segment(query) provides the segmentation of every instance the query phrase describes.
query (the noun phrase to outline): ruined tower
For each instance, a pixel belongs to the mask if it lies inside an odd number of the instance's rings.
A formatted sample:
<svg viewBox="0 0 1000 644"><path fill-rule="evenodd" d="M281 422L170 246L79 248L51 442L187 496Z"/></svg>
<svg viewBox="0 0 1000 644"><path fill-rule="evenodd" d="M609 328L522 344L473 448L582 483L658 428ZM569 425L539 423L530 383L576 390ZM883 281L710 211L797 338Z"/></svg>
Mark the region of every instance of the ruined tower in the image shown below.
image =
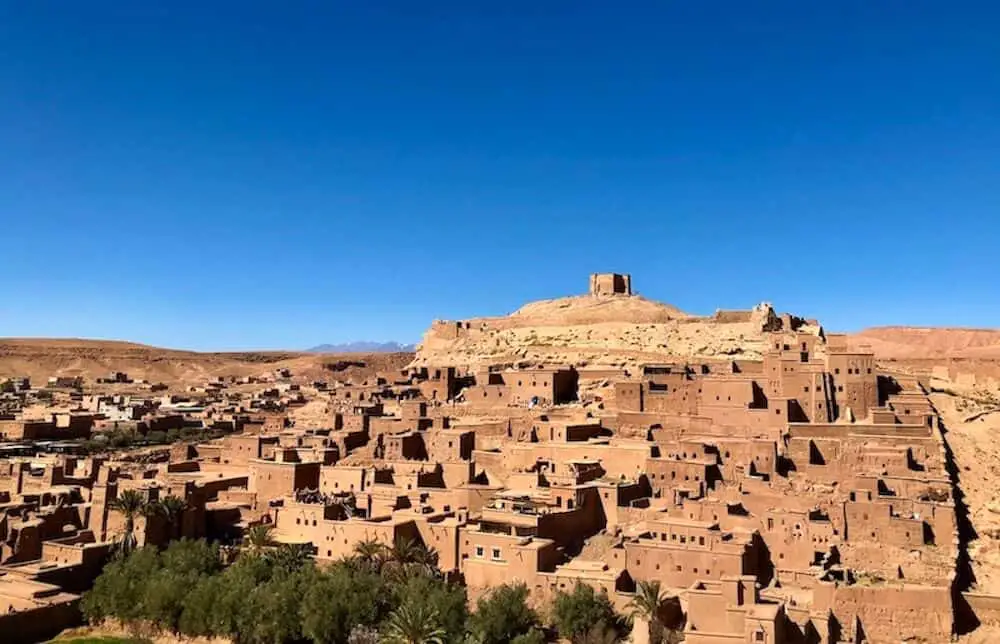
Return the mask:
<svg viewBox="0 0 1000 644"><path fill-rule="evenodd" d="M631 276L628 274L606 273L596 273L590 275L590 287L589 291L591 296L632 295L631 284Z"/></svg>

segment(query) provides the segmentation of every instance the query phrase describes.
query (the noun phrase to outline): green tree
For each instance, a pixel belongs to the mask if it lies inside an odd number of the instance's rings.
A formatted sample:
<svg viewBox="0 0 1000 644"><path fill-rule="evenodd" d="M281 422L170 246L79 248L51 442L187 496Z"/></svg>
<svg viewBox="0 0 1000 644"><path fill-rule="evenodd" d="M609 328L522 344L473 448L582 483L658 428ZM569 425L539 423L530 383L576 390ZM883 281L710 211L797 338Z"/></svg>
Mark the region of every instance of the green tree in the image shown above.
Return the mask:
<svg viewBox="0 0 1000 644"><path fill-rule="evenodd" d="M144 619L164 630L174 632L178 630L181 618L187 604L186 599L193 589L198 587L201 581L217 573L220 568L218 548L202 540L196 541L183 540L173 542L160 556L161 566L149 576L143 587L138 600L141 605Z"/></svg>
<svg viewBox="0 0 1000 644"><path fill-rule="evenodd" d="M192 605L197 596L208 599L211 610L207 620L211 627L213 634L239 642L242 630L253 623L253 608L247 600L258 587L268 582L272 576L272 564L264 557L251 554L239 558L220 577L217 586L204 589L200 588L188 598L184 609L192 611L190 623L198 624L197 614L198 610ZM188 622L182 614L182 623Z"/></svg>
<svg viewBox="0 0 1000 644"><path fill-rule="evenodd" d="M526 635L539 626L539 619L537 613L527 605L529 591L524 584L517 585L505 585L497 587L478 599L475 610L469 618L469 631L483 644L505 644L520 636Z"/></svg>
<svg viewBox="0 0 1000 644"><path fill-rule="evenodd" d="M244 536L244 542L251 552L258 553L262 553L268 546L272 545L271 535L273 531L273 526L269 524L258 524L249 527Z"/></svg>
<svg viewBox="0 0 1000 644"><path fill-rule="evenodd" d="M108 505L109 509L122 515L124 522L122 534L118 546L120 554L127 555L135 549L137 542L135 531L135 519L143 512L146 505L146 500L138 490L128 489L119 493Z"/></svg>
<svg viewBox="0 0 1000 644"><path fill-rule="evenodd" d="M155 548L141 548L125 556L117 558L108 564L97 578L92 589L83 596L81 607L84 615L91 623L99 623L107 619L112 618L126 622L136 621L144 618L144 605L136 599L142 597L148 581L161 566L160 556Z"/></svg>
<svg viewBox="0 0 1000 644"><path fill-rule="evenodd" d="M447 642L459 642L463 639L468 618L467 599L465 587L449 583L439 577L426 574L420 568L416 568L403 580L395 586L394 599L397 606L407 606L411 608L422 607L426 613L433 612L437 617L438 624L443 631L442 638Z"/></svg>
<svg viewBox="0 0 1000 644"><path fill-rule="evenodd" d="M435 611L424 604L402 605L392 614L386 624L384 641L388 644L445 644L445 631L440 625L439 617Z"/></svg>
<svg viewBox="0 0 1000 644"><path fill-rule="evenodd" d="M367 539L354 544L353 551L356 558L374 569L380 568L381 564L387 556L387 550L385 545L374 539Z"/></svg>
<svg viewBox="0 0 1000 644"><path fill-rule="evenodd" d="M165 444L169 441L166 432L159 430L154 430L147 433L145 437L148 442L159 445Z"/></svg>
<svg viewBox="0 0 1000 644"><path fill-rule="evenodd" d="M312 562L312 547L308 544L282 544L277 547L267 552L266 557L271 563L275 572L289 574L296 572Z"/></svg>
<svg viewBox="0 0 1000 644"><path fill-rule="evenodd" d="M282 644L303 639L301 614L303 597L316 578L315 566L309 565L275 576L265 583L256 587L247 599L247 610L239 615L239 639L241 643L252 644Z"/></svg>
<svg viewBox="0 0 1000 644"><path fill-rule="evenodd" d="M173 495L168 495L158 501L156 505L158 514L162 516L168 527L168 537L171 539L179 538L181 534L181 521L184 512L187 508L187 501L180 497Z"/></svg>
<svg viewBox="0 0 1000 644"><path fill-rule="evenodd" d="M222 619L221 615L226 595L228 591L225 585L224 573L210 576L203 577L192 587L183 600L182 612L178 620L178 633L191 637L210 637L216 635L223 636L231 631L228 627L229 620Z"/></svg>
<svg viewBox="0 0 1000 644"><path fill-rule="evenodd" d="M589 585L578 583L570 593L561 591L557 592L553 606L553 620L560 637L583 643L594 628L599 626L605 629L616 627L618 619L605 592L597 593Z"/></svg>
<svg viewBox="0 0 1000 644"><path fill-rule="evenodd" d="M375 626L385 618L391 608L389 593L382 578L376 573L366 568L355 568L341 564L319 573L314 582L305 592L301 609L303 633L316 644L332 644L346 641L355 625Z"/></svg>

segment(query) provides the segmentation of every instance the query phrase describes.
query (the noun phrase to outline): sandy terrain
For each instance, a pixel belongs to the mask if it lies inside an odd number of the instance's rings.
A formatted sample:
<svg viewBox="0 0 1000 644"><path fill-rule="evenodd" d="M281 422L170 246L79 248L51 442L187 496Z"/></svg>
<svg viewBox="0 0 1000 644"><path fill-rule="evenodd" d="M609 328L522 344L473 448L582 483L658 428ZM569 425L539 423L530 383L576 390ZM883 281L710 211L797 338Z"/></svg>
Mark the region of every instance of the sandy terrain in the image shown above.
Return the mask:
<svg viewBox="0 0 1000 644"><path fill-rule="evenodd" d="M851 335L856 344L865 344L871 347L879 358L888 359L1000 359L1000 330L952 328L881 327L876 327Z"/></svg>
<svg viewBox="0 0 1000 644"><path fill-rule="evenodd" d="M338 378L364 378L383 370L399 369L412 359L412 354L316 354L293 352L260 352L206 353L165 349L127 342L71 339L0 339L0 377L28 376L34 381L42 383L50 376L70 376L81 375L89 379L106 376L113 371L124 371L132 378L177 385L202 384L213 377L258 375L284 368L290 369L294 376L306 379L329 379L333 373L328 366L336 368Z"/></svg>

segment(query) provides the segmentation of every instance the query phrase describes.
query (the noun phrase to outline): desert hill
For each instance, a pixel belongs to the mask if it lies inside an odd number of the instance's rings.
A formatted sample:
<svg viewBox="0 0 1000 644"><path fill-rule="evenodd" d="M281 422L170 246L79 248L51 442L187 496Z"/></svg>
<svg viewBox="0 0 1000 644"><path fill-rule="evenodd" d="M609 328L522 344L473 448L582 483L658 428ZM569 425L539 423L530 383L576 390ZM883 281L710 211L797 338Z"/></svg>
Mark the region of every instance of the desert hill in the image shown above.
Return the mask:
<svg viewBox="0 0 1000 644"><path fill-rule="evenodd" d="M866 344L872 348L878 357L885 359L924 359L957 358L1000 359L1000 329L937 328L894 326L865 329L851 337L858 344Z"/></svg>
<svg viewBox="0 0 1000 644"><path fill-rule="evenodd" d="M258 375L278 369L290 369L295 376L312 379L329 379L333 373L327 365L337 368L337 378L363 378L380 371L400 368L412 359L412 353L319 354L315 353L270 351L252 352L200 352L166 349L128 342L80 339L58 339L0 338L0 377L27 376L40 383L51 376L70 376L81 375L89 379L102 377L113 371L125 371L133 378L170 384L202 384L213 377Z"/></svg>
<svg viewBox="0 0 1000 644"><path fill-rule="evenodd" d="M730 358L759 359L764 349L763 328L778 318L770 305L762 304L749 311L720 312L710 317L693 316L674 307L637 296L615 295L611 296L578 296L529 303L508 316L454 321L436 321L425 334L417 350L415 364L449 364L474 367L486 364L525 362L617 367L632 366L640 363L684 359L708 360Z"/></svg>

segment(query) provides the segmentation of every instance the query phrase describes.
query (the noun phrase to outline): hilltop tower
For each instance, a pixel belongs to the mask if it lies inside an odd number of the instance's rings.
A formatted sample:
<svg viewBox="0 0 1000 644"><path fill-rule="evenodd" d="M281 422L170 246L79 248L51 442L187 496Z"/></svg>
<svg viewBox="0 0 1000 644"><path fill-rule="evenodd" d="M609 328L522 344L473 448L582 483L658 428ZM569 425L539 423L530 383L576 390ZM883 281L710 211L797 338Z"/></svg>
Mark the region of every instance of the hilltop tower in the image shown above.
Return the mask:
<svg viewBox="0 0 1000 644"><path fill-rule="evenodd" d="M604 273L596 273L590 275L590 287L589 292L591 296L630 295L632 294L630 274Z"/></svg>

